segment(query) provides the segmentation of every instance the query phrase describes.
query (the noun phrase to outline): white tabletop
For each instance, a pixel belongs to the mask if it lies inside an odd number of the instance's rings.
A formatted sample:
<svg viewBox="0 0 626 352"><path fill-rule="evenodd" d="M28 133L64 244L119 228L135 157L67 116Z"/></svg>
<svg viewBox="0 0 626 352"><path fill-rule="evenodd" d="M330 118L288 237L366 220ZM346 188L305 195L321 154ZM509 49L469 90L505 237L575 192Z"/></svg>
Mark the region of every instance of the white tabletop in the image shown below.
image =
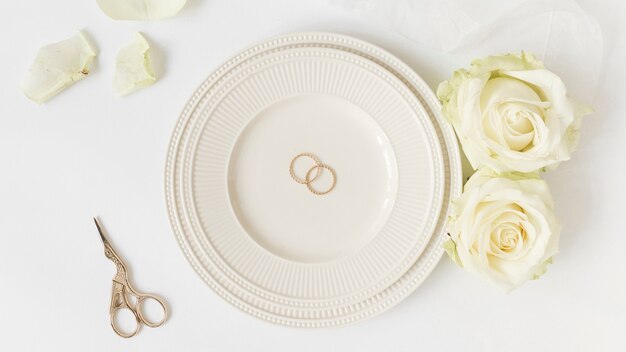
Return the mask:
<svg viewBox="0 0 626 352"><path fill-rule="evenodd" d="M0 1L0 42L3 47L0 57L0 162L0 351L104 351L127 350L156 351L348 351L429 351L439 348L462 351L590 351L622 350L626 313L626 263L625 204L626 100L623 96L626 79L626 3L619 0L601 2L586 0L581 4L597 18L604 31L607 49L606 70L594 106L597 113L585 120L580 147L573 159L547 175L564 227L559 254L545 276L507 295L461 270L444 258L423 285L403 302L381 316L351 326L327 330L300 330L272 325L242 313L215 295L187 264L171 232L166 213L163 184L165 154L172 128L191 93L215 67L244 47L271 36L296 31L332 31L363 38L392 51L420 73L433 88L456 67L466 66L469 56L445 54L416 45L386 29L320 1L188 0L188 6L174 19L149 23L115 22L104 16L94 1L48 0ZM108 311L113 266L106 260L91 218L99 214L119 251L128 260L137 289L160 294L170 303L171 319L159 329L146 329L130 340L121 339L110 329ZM26 99L17 87L40 46L69 37L81 27L92 38L100 53L91 75L41 107ZM122 99L115 96L111 87L116 52L140 29L153 45L159 80L154 86Z"/></svg>

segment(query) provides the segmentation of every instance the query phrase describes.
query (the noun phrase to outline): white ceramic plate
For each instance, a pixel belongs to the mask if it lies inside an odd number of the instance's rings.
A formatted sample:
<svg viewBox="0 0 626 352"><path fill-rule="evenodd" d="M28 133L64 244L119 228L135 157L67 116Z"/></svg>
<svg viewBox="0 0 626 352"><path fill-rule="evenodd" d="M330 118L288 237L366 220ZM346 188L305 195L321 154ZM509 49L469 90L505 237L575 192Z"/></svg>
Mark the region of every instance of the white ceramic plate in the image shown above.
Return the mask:
<svg viewBox="0 0 626 352"><path fill-rule="evenodd" d="M406 79L381 61L364 55L346 45L334 46L319 40L325 38L362 43L346 37L323 34L307 34L282 37L257 46L239 55L216 71L195 94L182 115L172 140L166 173L166 191L172 224L183 251L198 273L220 294L240 308L256 316L279 323L298 326L328 326L361 319L378 311L381 303L397 301L392 294L406 291L409 285L399 285L429 250L427 271L440 254L439 248L432 248L433 233L441 232L441 205L448 202L452 185L451 178L460 175L456 162L451 176L450 146L457 147L442 134L437 117L423 107L423 98ZM315 195L291 179L288 169L291 158L302 152L312 152L336 171L336 187L326 195ZM329 180L322 177L317 181L322 189ZM442 142L447 144L444 153L439 146Z"/></svg>

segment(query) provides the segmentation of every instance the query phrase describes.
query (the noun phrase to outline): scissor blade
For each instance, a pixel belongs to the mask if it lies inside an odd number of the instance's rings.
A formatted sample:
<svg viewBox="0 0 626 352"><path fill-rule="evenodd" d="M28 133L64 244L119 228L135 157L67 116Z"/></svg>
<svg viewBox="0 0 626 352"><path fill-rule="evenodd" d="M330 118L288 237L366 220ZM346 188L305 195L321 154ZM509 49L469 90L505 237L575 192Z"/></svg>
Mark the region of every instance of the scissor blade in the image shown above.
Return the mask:
<svg viewBox="0 0 626 352"><path fill-rule="evenodd" d="M103 243L104 244L108 243L108 242L105 237L102 229L101 226L96 217L93 218L100 236Z"/></svg>

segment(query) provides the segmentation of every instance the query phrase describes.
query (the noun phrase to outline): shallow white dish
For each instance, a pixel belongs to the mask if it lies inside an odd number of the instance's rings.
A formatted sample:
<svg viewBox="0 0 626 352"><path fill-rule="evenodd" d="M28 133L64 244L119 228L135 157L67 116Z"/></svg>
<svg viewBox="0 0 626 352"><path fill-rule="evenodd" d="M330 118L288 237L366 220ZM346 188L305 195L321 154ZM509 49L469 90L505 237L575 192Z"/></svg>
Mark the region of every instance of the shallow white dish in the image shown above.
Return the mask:
<svg viewBox="0 0 626 352"><path fill-rule="evenodd" d="M440 122L406 78L398 75L385 64L349 48L346 44L359 42L346 37L324 34L300 34L274 39L250 49L222 66L194 95L181 117L171 143L166 174L166 190L172 225L183 251L198 273L220 294L243 310L270 321L294 326L325 326L346 323L369 316L394 302L411 287L405 279L422 259L420 275L428 272L441 253L433 244L433 232L438 243L441 230L442 204L446 212L450 193L459 191L453 177L459 177L458 159L453 166L449 156L456 147L441 130ZM288 168L291 158L302 152L313 152L337 171L337 186L331 193L321 196L311 194L290 178ZM329 38L349 42L333 47L323 42ZM439 143L446 143L443 153Z"/></svg>

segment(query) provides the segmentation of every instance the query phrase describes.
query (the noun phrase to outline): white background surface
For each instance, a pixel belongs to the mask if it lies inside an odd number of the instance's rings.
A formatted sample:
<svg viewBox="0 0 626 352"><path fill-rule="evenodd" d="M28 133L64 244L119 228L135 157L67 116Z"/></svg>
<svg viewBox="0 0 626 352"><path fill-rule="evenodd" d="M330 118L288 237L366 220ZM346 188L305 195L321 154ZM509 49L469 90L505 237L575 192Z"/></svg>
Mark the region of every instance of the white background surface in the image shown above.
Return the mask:
<svg viewBox="0 0 626 352"><path fill-rule="evenodd" d="M332 31L352 35L388 49L410 64L433 88L455 68L467 65L471 57L439 53L416 45L374 24L319 1L190 0L177 18L153 23L114 22L102 14L94 0L72 1L0 1L0 166L0 351L109 351L130 350L153 351L431 351L436 349L466 351L612 351L623 350L626 324L626 263L625 204L626 100L623 93L626 80L626 2L582 0L582 5L598 19L605 34L607 74L602 78L593 116L585 120L580 147L572 160L547 176L564 226L560 253L542 280L532 282L508 295L458 269L444 258L426 282L413 295L387 313L356 325L329 330L298 330L272 325L244 314L220 299L197 277L180 252L168 225L163 192L163 172L166 148L179 112L193 91L220 63L252 43L286 32L315 30ZM129 263L136 288L166 297L171 309L170 321L158 329L147 328L130 340L119 339L109 327L108 309L114 267L105 257L91 218L100 215L116 246ZM41 107L26 99L17 87L40 46L69 37L81 27L92 38L100 53L91 75ZM117 98L110 88L117 49L129 42L135 30L141 30L152 43L159 81L152 87L125 98Z"/></svg>

